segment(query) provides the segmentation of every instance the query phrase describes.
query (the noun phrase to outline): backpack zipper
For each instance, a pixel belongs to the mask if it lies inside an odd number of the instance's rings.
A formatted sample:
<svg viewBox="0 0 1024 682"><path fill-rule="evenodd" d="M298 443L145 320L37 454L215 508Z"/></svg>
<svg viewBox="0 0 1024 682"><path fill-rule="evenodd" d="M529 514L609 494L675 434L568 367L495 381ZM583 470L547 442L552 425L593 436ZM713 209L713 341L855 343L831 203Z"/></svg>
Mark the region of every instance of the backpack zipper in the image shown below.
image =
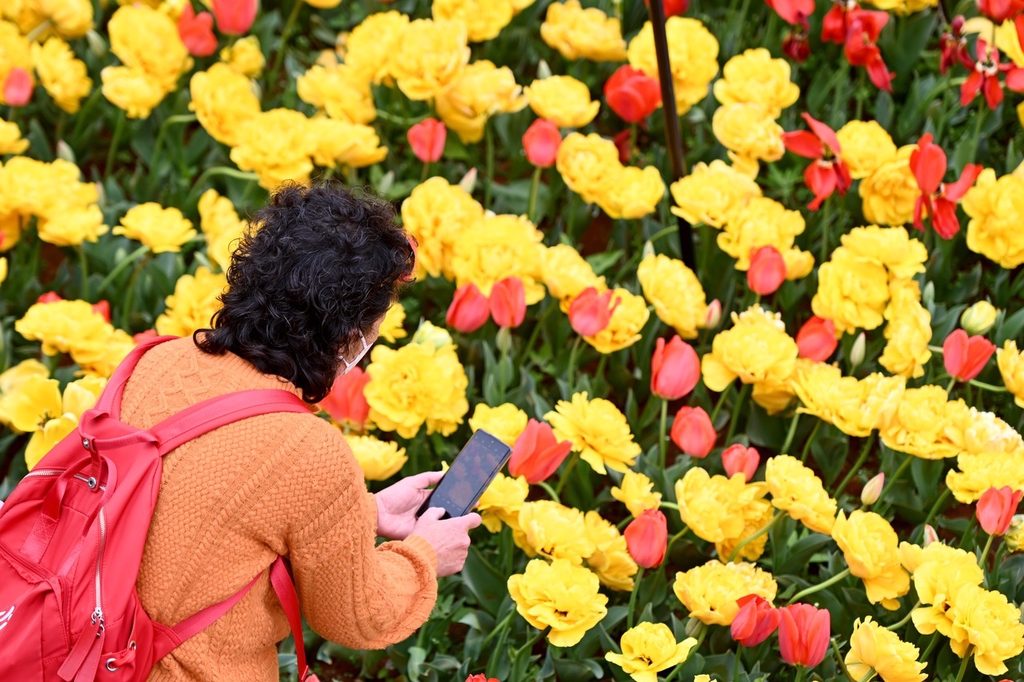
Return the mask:
<svg viewBox="0 0 1024 682"><path fill-rule="evenodd" d="M106 524L104 510L100 509L98 516L100 532L99 543L95 576L95 585L96 607L91 618L91 623L98 626L96 635L99 637L105 629L104 618L101 601L101 570L106 537Z"/></svg>
<svg viewBox="0 0 1024 682"><path fill-rule="evenodd" d="M65 470L59 469L49 469L47 470L39 470L30 472L23 478L36 477L50 477L62 475ZM87 477L81 474L75 474L74 478L87 484L92 489L97 489L97 480L93 477ZM107 486L99 485L99 490L105 491Z"/></svg>

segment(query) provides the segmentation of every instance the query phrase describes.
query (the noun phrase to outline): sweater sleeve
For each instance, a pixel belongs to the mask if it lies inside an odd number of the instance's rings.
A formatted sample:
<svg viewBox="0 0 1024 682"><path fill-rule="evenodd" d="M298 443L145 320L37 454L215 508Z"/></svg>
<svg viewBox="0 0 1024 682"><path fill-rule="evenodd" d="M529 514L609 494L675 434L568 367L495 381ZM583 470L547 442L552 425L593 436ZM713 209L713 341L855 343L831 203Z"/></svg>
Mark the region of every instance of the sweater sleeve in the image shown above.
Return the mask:
<svg viewBox="0 0 1024 682"><path fill-rule="evenodd" d="M339 483L326 505L314 519L294 532L289 541L289 554L304 617L315 631L325 638L353 649L380 649L406 639L429 618L437 597L437 558L432 546L425 540L415 536L403 541L376 544L376 502L365 486L360 468L340 434L335 430L331 441L340 469L335 478Z"/></svg>

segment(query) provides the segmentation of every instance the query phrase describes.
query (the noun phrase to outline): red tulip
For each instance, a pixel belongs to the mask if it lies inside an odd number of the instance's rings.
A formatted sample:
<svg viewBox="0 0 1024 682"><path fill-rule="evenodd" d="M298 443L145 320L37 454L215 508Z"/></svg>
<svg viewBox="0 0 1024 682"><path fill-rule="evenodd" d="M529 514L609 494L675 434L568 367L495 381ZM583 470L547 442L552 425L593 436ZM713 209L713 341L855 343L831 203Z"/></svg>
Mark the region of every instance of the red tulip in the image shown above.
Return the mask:
<svg viewBox="0 0 1024 682"><path fill-rule="evenodd" d="M179 35L182 41L191 55L199 57L206 57L212 55L217 50L217 39L213 31L213 25L214 17L208 12L202 12L197 15L190 2L186 2L179 17L177 26Z"/></svg>
<svg viewBox="0 0 1024 682"><path fill-rule="evenodd" d="M102 316L106 322L110 323L111 317L111 310L109 302L106 300L102 300L97 303L92 305L92 311Z"/></svg>
<svg viewBox="0 0 1024 682"><path fill-rule="evenodd" d="M713 330L719 326L722 316L722 305L720 299L714 299L708 306L704 326L705 329Z"/></svg>
<svg viewBox="0 0 1024 682"><path fill-rule="evenodd" d="M783 20L792 25L799 25L805 28L808 26L807 18L814 13L815 8L815 4L814 0L765 0L766 4L778 14Z"/></svg>
<svg viewBox="0 0 1024 682"><path fill-rule="evenodd" d="M19 67L14 67L9 71L3 87L3 94L6 104L13 107L18 107L27 105L32 98L33 86L31 74L26 70Z"/></svg>
<svg viewBox="0 0 1024 682"><path fill-rule="evenodd" d="M358 429L362 431L369 413L369 407L364 395L365 386L370 382L371 378L369 374L359 367L355 367L335 379L331 391L319 404L320 409L326 411L336 423L351 423Z"/></svg>
<svg viewBox="0 0 1024 682"><path fill-rule="evenodd" d="M993 110L1002 102L1004 95L999 78L999 73L1006 73L1006 87L1017 92L1024 91L1024 69L1018 68L1012 63L1001 63L998 49L988 46L985 40L979 38L976 44L977 62L971 65L972 72L961 85L961 105L965 106L975 99L979 91L983 91L988 107ZM1024 19L1020 18L1016 21L1018 37L1024 32Z"/></svg>
<svg viewBox="0 0 1024 682"><path fill-rule="evenodd" d="M614 136L612 140L617 149L620 163L628 165L632 156L633 148L633 139L632 130L627 128L621 131Z"/></svg>
<svg viewBox="0 0 1024 682"><path fill-rule="evenodd" d="M673 442L687 455L697 458L704 458L711 452L717 439L717 435L709 416L703 408L683 406L675 416L670 435Z"/></svg>
<svg viewBox="0 0 1024 682"><path fill-rule="evenodd" d="M786 279L786 264L782 255L774 246L766 245L755 250L752 255L747 273L747 282L751 290L761 296L773 294Z"/></svg>
<svg viewBox="0 0 1024 682"><path fill-rule="evenodd" d="M960 381L969 381L978 375L996 350L996 346L982 335L968 337L967 331L958 328L948 336L943 344L943 359L946 370L950 375Z"/></svg>
<svg viewBox="0 0 1024 682"><path fill-rule="evenodd" d="M741 444L733 444L725 449L722 453L722 463L726 473L730 478L737 473L742 473L748 482L752 479L760 463L760 457L758 452L755 448L745 446Z"/></svg>
<svg viewBox="0 0 1024 682"><path fill-rule="evenodd" d="M664 9L665 18L672 16L684 14L688 10L689 0L664 0L662 4ZM649 10L650 5L649 0L645 0L645 4Z"/></svg>
<svg viewBox="0 0 1024 682"><path fill-rule="evenodd" d="M485 674L476 674L468 676L465 682L501 682L495 678L487 678ZM389 2L392 0L381 0L385 2Z"/></svg>
<svg viewBox="0 0 1024 682"><path fill-rule="evenodd" d="M913 224L916 229L923 230L923 215L928 214L936 234L945 239L950 239L959 231L960 225L956 213L956 205L973 184L984 168L980 165L967 163L959 180L948 185L941 182L947 171L947 160L945 152L940 146L933 143L931 133L926 133L920 139L910 158L910 168L922 194L916 199Z"/></svg>
<svg viewBox="0 0 1024 682"><path fill-rule="evenodd" d="M797 334L796 340L799 356L817 362L823 362L829 358L837 348L838 342L835 332L834 322L813 315L801 328Z"/></svg>
<svg viewBox="0 0 1024 682"><path fill-rule="evenodd" d="M809 57L810 51L810 47L807 33L801 27L794 31L790 31L785 38L783 42L782 49L783 53L795 62L802 63Z"/></svg>
<svg viewBox="0 0 1024 682"><path fill-rule="evenodd" d="M781 617L779 610L773 607L769 602L759 595L751 594L737 600L739 609L730 627L730 632L733 639L745 647L753 647L767 639L778 628Z"/></svg>
<svg viewBox="0 0 1024 682"><path fill-rule="evenodd" d="M833 42L837 44L842 44L846 41L847 27L847 13L859 9L859 5L855 3L851 6L844 3L834 3L829 10L823 17L821 38L822 42Z"/></svg>
<svg viewBox="0 0 1024 682"><path fill-rule="evenodd" d="M158 332L154 329L150 329L136 334L132 337L134 345L139 345L143 343L159 336Z"/></svg>
<svg viewBox="0 0 1024 682"><path fill-rule="evenodd" d="M1024 3L1020 0L977 0L977 4L979 11L997 23L1001 23L1006 20L1024 10Z"/></svg>
<svg viewBox="0 0 1024 682"><path fill-rule="evenodd" d="M523 135L522 141L526 157L532 165L541 168L548 168L555 164L558 150L562 141L562 137L558 127L555 123L547 119L536 119Z"/></svg>
<svg viewBox="0 0 1024 682"><path fill-rule="evenodd" d="M889 20L889 14L884 11L870 11L857 8L845 12L846 26L844 53L851 65L865 67L872 83L879 89L892 92L891 80L895 77L889 71L876 44L882 29Z"/></svg>
<svg viewBox="0 0 1024 682"><path fill-rule="evenodd" d="M518 327L524 321L526 308L525 295L522 281L517 277L509 277L493 285L489 299L491 316L499 326L513 328Z"/></svg>
<svg viewBox="0 0 1024 682"><path fill-rule="evenodd" d="M981 526L988 533L994 535L1002 535L1006 533L1019 503L1024 495L1024 491L1014 490L1008 486L998 488L990 488L983 493L977 504L976 515Z"/></svg>
<svg viewBox="0 0 1024 682"><path fill-rule="evenodd" d="M599 294L595 287L587 287L570 304L568 314L571 326L581 336L593 336L601 332L609 325L612 314L621 301L617 297L613 302L614 291L608 290Z"/></svg>
<svg viewBox="0 0 1024 682"><path fill-rule="evenodd" d="M549 424L530 419L526 428L515 441L508 465L510 474L515 477L524 476L529 484L535 484L545 480L559 467L570 452L572 445L571 441L557 441L552 428Z"/></svg>
<svg viewBox="0 0 1024 682"><path fill-rule="evenodd" d="M47 304L64 300L60 295L55 292L51 291L50 292L46 292L38 297L36 303Z"/></svg>
<svg viewBox="0 0 1024 682"><path fill-rule="evenodd" d="M805 183L815 195L808 207L812 210L817 210L823 201L837 190L842 197L853 183L848 168L840 157L841 147L835 132L829 127L804 112L803 117L811 129L810 131L796 131L783 133L783 141L786 149L800 156L814 160L804 171Z"/></svg>
<svg viewBox="0 0 1024 682"><path fill-rule="evenodd" d="M667 547L667 519L661 511L654 509L647 509L627 526L623 534L625 538L629 553L637 564L646 569L657 567L663 561Z"/></svg>
<svg viewBox="0 0 1024 682"><path fill-rule="evenodd" d="M411 147L415 156L424 163L431 163L436 162L441 158L445 146L447 131L445 124L437 119L427 118L409 128L407 135Z"/></svg>
<svg viewBox="0 0 1024 682"><path fill-rule="evenodd" d="M482 327L487 321L490 315L490 305L488 300L474 283L467 283L458 288L455 293L446 315L446 324L462 333L470 333Z"/></svg>
<svg viewBox="0 0 1024 682"><path fill-rule="evenodd" d="M656 110L661 102L660 86L657 80L628 65L623 65L617 69L605 83L604 92L606 100L614 112L627 122L632 123L640 122Z"/></svg>
<svg viewBox="0 0 1024 682"><path fill-rule="evenodd" d="M974 69L974 63L967 50L967 40L961 31L965 21L964 15L957 15L951 22L948 30L941 35L940 40L941 49L940 64L940 72L944 75L951 66L959 64L969 69Z"/></svg>
<svg viewBox="0 0 1024 682"><path fill-rule="evenodd" d="M830 615L828 610L817 608L809 604L799 603L779 609L781 615L778 631L781 654L784 661L793 665L800 665L810 668L817 666L823 659L827 651L830 638Z"/></svg>
<svg viewBox="0 0 1024 682"><path fill-rule="evenodd" d="M651 392L666 400L676 400L690 393L701 378L701 365L699 357L691 345L682 340L678 335L674 335L666 345L664 338L658 338L651 364Z"/></svg>
<svg viewBox="0 0 1024 682"><path fill-rule="evenodd" d="M221 33L229 35L243 35L248 31L254 22L258 6L258 0L212 0L212 11L216 19L217 26Z"/></svg>

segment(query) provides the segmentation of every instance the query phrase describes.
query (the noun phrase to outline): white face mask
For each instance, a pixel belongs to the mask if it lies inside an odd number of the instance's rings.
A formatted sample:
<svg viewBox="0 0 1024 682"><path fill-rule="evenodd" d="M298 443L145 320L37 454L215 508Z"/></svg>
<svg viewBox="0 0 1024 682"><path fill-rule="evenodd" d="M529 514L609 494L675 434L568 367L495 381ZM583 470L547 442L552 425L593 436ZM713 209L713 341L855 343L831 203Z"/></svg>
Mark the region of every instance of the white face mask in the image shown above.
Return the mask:
<svg viewBox="0 0 1024 682"><path fill-rule="evenodd" d="M362 332L360 330L360 336L363 346L362 350L358 354L355 359L350 362L340 353L338 357L345 365L345 369L341 372L339 376L345 374L358 365L361 360L370 349L373 344L368 344Z"/></svg>

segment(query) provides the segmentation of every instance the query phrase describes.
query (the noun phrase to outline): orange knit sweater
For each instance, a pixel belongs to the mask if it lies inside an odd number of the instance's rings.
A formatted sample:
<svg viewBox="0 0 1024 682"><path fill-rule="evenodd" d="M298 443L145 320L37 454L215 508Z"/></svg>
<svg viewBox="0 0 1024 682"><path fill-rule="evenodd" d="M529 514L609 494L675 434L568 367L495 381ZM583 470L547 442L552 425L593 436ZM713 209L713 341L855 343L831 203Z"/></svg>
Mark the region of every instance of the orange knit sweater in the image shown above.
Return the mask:
<svg viewBox="0 0 1024 682"><path fill-rule="evenodd" d="M426 621L437 597L436 556L430 544L418 537L376 545L376 504L340 431L312 414L279 413L247 419L220 428L182 445L164 457L162 483L145 548L137 585L143 607L155 621L171 625L233 594L262 571L262 579L227 615L160 661L149 677L150 682L269 682L278 680L277 643L288 635L288 624L265 571L279 554L290 559L304 617L321 636L354 649L382 648L405 639ZM188 406L223 393L254 388L283 388L302 395L292 384L262 373L236 355L210 356L197 349L189 337L161 344L146 353L127 384L122 405L122 420L144 429Z"/></svg>

